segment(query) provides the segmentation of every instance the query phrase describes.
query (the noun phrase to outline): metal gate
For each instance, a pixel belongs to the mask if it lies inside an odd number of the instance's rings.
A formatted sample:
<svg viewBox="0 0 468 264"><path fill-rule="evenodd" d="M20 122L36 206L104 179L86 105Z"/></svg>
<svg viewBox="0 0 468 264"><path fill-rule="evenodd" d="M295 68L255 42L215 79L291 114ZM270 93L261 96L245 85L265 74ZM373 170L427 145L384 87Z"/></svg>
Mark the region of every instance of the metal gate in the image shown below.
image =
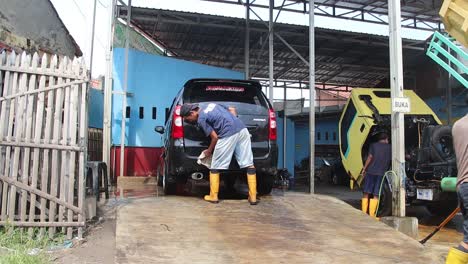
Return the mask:
<svg viewBox="0 0 468 264"><path fill-rule="evenodd" d="M74 229L78 230L78 237L82 237L85 220L84 212L85 178L85 168L87 141L87 72L82 60L43 55L41 59L37 53L32 56L25 53L19 54L3 52L0 56L0 203L0 224L28 228L30 235L34 234L35 228L39 228L39 234L43 236L47 228L51 238L55 233L57 228L61 228L61 232L66 232L68 238L72 238Z"/></svg>

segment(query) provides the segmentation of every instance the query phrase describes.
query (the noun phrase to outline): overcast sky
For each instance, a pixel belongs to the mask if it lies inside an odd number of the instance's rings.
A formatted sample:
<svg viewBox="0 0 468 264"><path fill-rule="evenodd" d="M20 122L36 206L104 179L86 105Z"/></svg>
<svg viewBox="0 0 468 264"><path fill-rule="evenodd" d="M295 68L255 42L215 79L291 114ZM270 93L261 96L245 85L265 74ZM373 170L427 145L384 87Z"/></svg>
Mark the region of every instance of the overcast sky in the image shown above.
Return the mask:
<svg viewBox="0 0 468 264"><path fill-rule="evenodd" d="M89 54L90 44L92 12L93 8L94 0L51 0L59 15L85 55ZM131 5L135 6L165 9L210 14L234 17L245 17L245 10L242 6L223 4L198 0L133 0ZM97 9L95 33L93 68L93 76L103 75L106 69L105 60L105 48L108 42L109 22L109 17L108 8L113 0L97 0ZM387 26L324 17L320 16L316 16L315 21L316 27L319 27L383 35L388 35L388 30ZM278 20L279 22L303 25L308 25L308 15L297 13L282 12ZM427 39L432 32L415 30L403 29L402 37L423 40ZM268 10L256 8L254 11L261 16L264 20L268 20ZM263 3L267 4L269 0L257 0L256 3ZM281 5L282 0L275 0L275 5ZM251 18L255 18L252 13Z"/></svg>

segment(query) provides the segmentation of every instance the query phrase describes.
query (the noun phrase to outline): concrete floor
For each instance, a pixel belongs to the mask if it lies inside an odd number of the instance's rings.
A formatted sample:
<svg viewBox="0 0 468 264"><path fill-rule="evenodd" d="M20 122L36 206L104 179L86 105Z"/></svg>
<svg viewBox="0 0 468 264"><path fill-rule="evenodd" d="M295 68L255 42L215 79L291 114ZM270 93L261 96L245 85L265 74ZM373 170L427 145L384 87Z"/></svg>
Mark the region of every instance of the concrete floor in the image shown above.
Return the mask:
<svg viewBox="0 0 468 264"><path fill-rule="evenodd" d="M442 248L444 252L448 251L449 247L453 246L463 239L463 228L462 230L463 220L461 213L458 213L447 225L427 242L426 245ZM409 216L418 218L419 226L419 240L423 239L429 234L445 219L444 217L432 215L424 206L410 206L406 208L406 215ZM316 191L317 193L331 196L346 202L357 209L360 209L362 192L358 190L352 191L346 186L340 186L320 185Z"/></svg>
<svg viewBox="0 0 468 264"><path fill-rule="evenodd" d="M341 200L325 195L311 195L292 192L275 192L270 196L262 197L260 205L249 206L244 196L228 197L219 204L210 204L201 200L201 193L190 196L161 196L158 188L150 185L140 189L121 189L117 195L131 196L125 204L118 209L116 224L116 263L352 263L443 263L448 247L422 246L416 241L367 216Z"/></svg>

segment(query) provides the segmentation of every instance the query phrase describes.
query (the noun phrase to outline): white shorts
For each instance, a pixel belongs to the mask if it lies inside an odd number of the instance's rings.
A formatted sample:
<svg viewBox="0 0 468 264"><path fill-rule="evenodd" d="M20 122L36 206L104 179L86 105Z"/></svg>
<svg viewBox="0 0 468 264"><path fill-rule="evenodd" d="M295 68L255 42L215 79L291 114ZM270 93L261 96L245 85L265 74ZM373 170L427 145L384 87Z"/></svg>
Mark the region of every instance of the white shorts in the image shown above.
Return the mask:
<svg viewBox="0 0 468 264"><path fill-rule="evenodd" d="M210 170L211 169L216 170L228 170L233 156L234 155L237 161L240 168L245 168L249 167L253 165L253 155L251 145L251 137L249 132L247 128L245 128L233 135L225 138L218 139L214 151Z"/></svg>

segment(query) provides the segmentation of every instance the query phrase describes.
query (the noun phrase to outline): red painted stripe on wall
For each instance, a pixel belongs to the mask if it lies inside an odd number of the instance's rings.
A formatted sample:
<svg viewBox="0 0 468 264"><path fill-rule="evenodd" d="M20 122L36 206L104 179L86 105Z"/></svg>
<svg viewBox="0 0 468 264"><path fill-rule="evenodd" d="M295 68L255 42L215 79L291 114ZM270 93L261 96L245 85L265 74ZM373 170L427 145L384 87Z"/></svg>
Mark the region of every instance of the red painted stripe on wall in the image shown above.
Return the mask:
<svg viewBox="0 0 468 264"><path fill-rule="evenodd" d="M157 176L157 170L161 160L162 148L148 147L125 147L125 155L124 172L124 176ZM113 175L120 176L120 147L111 147L111 174Z"/></svg>

